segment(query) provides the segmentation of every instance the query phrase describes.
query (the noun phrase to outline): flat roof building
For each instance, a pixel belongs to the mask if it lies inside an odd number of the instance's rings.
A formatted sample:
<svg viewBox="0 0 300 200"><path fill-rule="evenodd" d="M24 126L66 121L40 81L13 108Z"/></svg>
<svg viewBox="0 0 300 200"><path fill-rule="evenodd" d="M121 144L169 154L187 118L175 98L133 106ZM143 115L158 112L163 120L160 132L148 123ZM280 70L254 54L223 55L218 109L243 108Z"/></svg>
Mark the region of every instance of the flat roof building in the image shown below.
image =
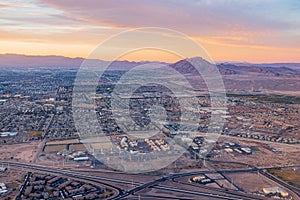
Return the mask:
<svg viewBox="0 0 300 200"><path fill-rule="evenodd" d="M269 188L263 188L263 191L265 195L274 195L278 194L282 196L283 197L287 197L289 196L288 192L287 192L283 189L279 187L273 187Z"/></svg>
<svg viewBox="0 0 300 200"><path fill-rule="evenodd" d="M0 172L5 172L7 169L8 168L0 167Z"/></svg>
<svg viewBox="0 0 300 200"><path fill-rule="evenodd" d="M78 157L74 158L74 161L85 161L89 160L89 157Z"/></svg>
<svg viewBox="0 0 300 200"><path fill-rule="evenodd" d="M0 195L6 194L8 191L8 190L5 184L4 183L0 183Z"/></svg>

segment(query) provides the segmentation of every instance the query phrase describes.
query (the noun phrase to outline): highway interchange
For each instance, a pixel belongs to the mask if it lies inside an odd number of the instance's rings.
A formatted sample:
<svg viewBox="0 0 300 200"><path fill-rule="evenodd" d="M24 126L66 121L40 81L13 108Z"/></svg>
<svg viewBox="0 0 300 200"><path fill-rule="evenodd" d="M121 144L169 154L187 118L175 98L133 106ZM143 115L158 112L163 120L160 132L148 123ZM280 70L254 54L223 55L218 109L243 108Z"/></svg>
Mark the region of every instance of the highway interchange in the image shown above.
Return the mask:
<svg viewBox="0 0 300 200"><path fill-rule="evenodd" d="M140 199L138 198L149 199L185 199L185 198L160 195L145 195L138 193L147 188L152 188L165 191L195 196L212 199L241 200L249 200L256 199L260 200L266 199L265 197L251 194L236 190L228 190L208 187L198 184L198 185L180 182L177 178L210 173L220 173L218 174L229 173L256 172L259 173L267 178L288 189L298 196L300 195L300 190L272 176L265 172L265 168L258 168L244 164L249 168L242 169L222 170L204 170L193 172L177 173L166 175L161 177L144 183L116 178L111 178L103 177L82 171L77 171L38 165L13 162L6 162L2 161L0 164L5 166L25 169L42 172L63 175L72 178L76 178L101 184L113 188L117 193L109 199ZM179 184L188 185L196 189L190 189L162 184L167 181L170 181ZM120 184L131 185L134 187L127 190L120 187ZM109 172L118 174L123 172Z"/></svg>

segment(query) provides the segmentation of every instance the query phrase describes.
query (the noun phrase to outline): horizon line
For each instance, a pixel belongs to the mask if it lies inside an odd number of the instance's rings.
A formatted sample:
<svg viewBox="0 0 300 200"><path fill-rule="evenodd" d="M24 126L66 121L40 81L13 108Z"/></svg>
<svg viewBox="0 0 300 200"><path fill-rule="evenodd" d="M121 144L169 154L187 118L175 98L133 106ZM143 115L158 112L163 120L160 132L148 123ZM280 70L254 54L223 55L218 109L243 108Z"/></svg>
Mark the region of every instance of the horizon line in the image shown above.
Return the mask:
<svg viewBox="0 0 300 200"><path fill-rule="evenodd" d="M110 60L112 61L99 58L90 58L74 56L57 55L51 54L44 55L32 54L12 53L0 53L0 57L2 55L12 55L19 56L38 57L60 57L72 59L85 59L98 60L110 62L114 61L118 61L137 62L160 62L167 63L169 64L178 62L182 60L187 59L198 57L202 57L201 56L197 56L186 58L180 59L172 62L168 62L157 60ZM274 61L254 62L248 61L237 61L221 60L215 61L213 60L215 64L227 63L238 64L243 64L241 63L247 64L251 64L255 65L256 64L300 64L300 61L296 62L298 61L290 62L292 61L282 61L278 62Z"/></svg>

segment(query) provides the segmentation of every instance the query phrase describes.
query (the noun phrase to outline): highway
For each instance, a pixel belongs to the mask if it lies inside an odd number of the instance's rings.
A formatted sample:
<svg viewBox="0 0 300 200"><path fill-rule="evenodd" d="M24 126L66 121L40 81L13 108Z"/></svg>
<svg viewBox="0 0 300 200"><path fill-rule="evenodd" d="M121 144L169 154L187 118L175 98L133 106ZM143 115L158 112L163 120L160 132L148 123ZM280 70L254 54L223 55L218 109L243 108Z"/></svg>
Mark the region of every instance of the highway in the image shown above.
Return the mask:
<svg viewBox="0 0 300 200"><path fill-rule="evenodd" d="M252 200L254 199L253 195L244 193L245 192L230 190L225 190L214 188L210 188L203 186L198 187L204 189L211 192L203 192L189 189L185 189L176 187L163 185L158 184L162 183L167 180L183 184L175 180L176 178L211 173L234 173L253 172L257 172L288 189L299 195L299 189L291 186L265 172L263 168L256 168L224 170L205 170L194 172L189 172L172 174L166 175L162 177L145 183L135 182L119 179L113 178L109 178L93 175L85 174L88 172L82 172L78 171L55 168L33 164L29 164L13 162L0 162L0 165L7 165L13 167L35 170L48 173L59 174L70 177L77 178L84 180L91 181L102 184L115 189L117 193L112 199L124 199L129 196L137 196L137 193L147 188L153 188L161 190L170 191L179 193L184 194L197 195L205 197L209 197L218 199L235 200L241 199L242 200ZM127 184L134 185L135 187L125 192L122 188L115 186L119 184ZM265 199L255 195L255 199Z"/></svg>
<svg viewBox="0 0 300 200"><path fill-rule="evenodd" d="M186 173L178 174L174 174L152 181L145 183L140 183L124 180L112 178L106 178L93 175L89 175L75 171L62 169L54 168L43 166L33 164L29 164L12 162L0 162L0 164L7 165L13 167L29 169L49 173L59 174L75 178L79 178L83 180L93 181L94 182L109 186L117 190L118 192L117 196L112 199L122 199L128 196L144 189L151 186L151 187L159 189L177 191L182 193L182 189L164 186L164 187L160 186L156 186L157 183L162 182L168 179L172 179L176 177L194 175L205 173L214 173L217 171L203 171ZM120 188L115 186L116 184L113 185L106 182L113 183L132 184L137 186L129 191L124 191ZM186 192L194 195L196 191L183 190ZM239 172L248 171L250 170L235 170ZM220 199L224 199L224 197L229 198L226 196L220 196ZM212 194L205 194L215 197L217 197ZM197 195L206 195L201 193L200 193ZM224 170L224 171L228 172L231 170Z"/></svg>
<svg viewBox="0 0 300 200"><path fill-rule="evenodd" d="M264 171L266 170L259 170L259 173L264 176L280 185L288 189L293 192L298 196L300 197L300 189L290 185L281 180L270 174L266 172Z"/></svg>
<svg viewBox="0 0 300 200"><path fill-rule="evenodd" d="M0 164L7 165L9 166L18 168L35 170L41 172L51 173L54 174L58 174L66 176L73 178L78 178L82 180L91 181L95 183L99 183L115 189L117 193L116 196L122 195L123 194L123 190L115 185L109 184L106 182L111 182L124 183L128 184L132 182L121 180L111 179L100 177L96 177L92 175L88 175L76 172L77 171L65 170L56 168L52 168L44 166L30 164L11 162L0 162Z"/></svg>
<svg viewBox="0 0 300 200"><path fill-rule="evenodd" d="M150 187L163 190L176 192L195 195L210 197L221 199L234 200L240 199L243 200L253 200L253 195L248 195L244 193L238 192L233 193L232 191L228 191L217 189L211 189L211 193L207 193L191 190L184 189L168 186L162 186L156 185L167 180L174 180L174 178L184 177L186 176L197 175L207 173L218 173L221 171L219 170L215 171L215 170L211 171L207 171L191 172L177 174L173 174L145 183L134 188L121 195L115 199L123 199L129 195L133 195L139 191L140 191L146 188ZM243 170L220 170L224 173L225 172L229 173L240 172L250 172L255 170L253 169L245 169ZM219 192L225 193L223 194L225 195L216 194L214 193ZM258 197L257 197L256 199L263 199Z"/></svg>
<svg viewBox="0 0 300 200"><path fill-rule="evenodd" d="M219 171L212 170L214 171L204 170L206 171L193 172L177 174L174 174L157 179L143 184L141 183L133 183L138 186L134 188L133 189L126 192L122 191L119 192L119 196L114 199L122 199L126 197L151 186L152 187L158 189L171 191L175 192L176 191L182 193L191 194L195 194L203 196L207 196L222 199L233 199L231 200L240 199L253 199L253 197L249 197L242 194L243 193L235 194L234 193L234 196L238 196L240 198L234 197L229 197L225 195L220 195L211 193L206 193L195 191L184 190L185 192L181 189L176 188L168 186L157 186L158 183L163 182L167 180L171 180L177 177L182 177L194 175L197 175L205 173L220 173L220 169ZM132 183L133 182L124 180L108 178L99 177L99 176L84 175L80 173L75 173L72 171L66 170L54 169L54 172L60 172L65 175L70 175L78 177L79 176L85 178L93 179L97 180L113 182L118 183L132 184ZM225 173L244 172L250 172L254 170L252 169L241 169L236 170L221 170L221 172ZM221 191L224 193L228 193L229 195L233 195L231 192L225 191ZM53 174L53 169L47 169L46 171L49 172L50 170ZM36 169L38 167L34 166L34 169ZM32 167L32 165L29 166ZM42 169L37 169L40 170Z"/></svg>
<svg viewBox="0 0 300 200"><path fill-rule="evenodd" d="M185 182L173 180L175 182L179 183L183 185L188 185L192 187L199 188L207 190L210 190L214 192L223 192L224 194L224 189L215 188L209 187L202 185L199 184L197 185ZM231 194L229 195L235 196L240 198L243 197L243 199L249 199L249 195L245 194L235 190L228 190L230 189L226 190L226 194ZM253 197L250 197L250 199L253 199ZM257 199L259 199L258 196Z"/></svg>

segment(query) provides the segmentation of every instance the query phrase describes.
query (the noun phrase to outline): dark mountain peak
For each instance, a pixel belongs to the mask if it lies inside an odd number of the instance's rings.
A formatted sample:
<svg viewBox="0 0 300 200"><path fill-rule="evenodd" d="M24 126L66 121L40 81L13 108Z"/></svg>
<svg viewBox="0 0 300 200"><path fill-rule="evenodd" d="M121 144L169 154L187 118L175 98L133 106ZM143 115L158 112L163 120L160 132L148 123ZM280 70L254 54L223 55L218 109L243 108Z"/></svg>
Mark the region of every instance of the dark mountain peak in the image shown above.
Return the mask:
<svg viewBox="0 0 300 200"><path fill-rule="evenodd" d="M185 58L185 59L179 61L175 63L170 65L170 67L171 67L177 71L182 74L196 74L194 73L198 74L197 70L195 69L189 60L189 58Z"/></svg>
<svg viewBox="0 0 300 200"><path fill-rule="evenodd" d="M179 61L175 63L170 65L173 68L179 72L185 74L198 74L197 70L196 70L192 64L193 63L200 63L200 68L202 63L203 64L205 65L208 64L212 64L201 57L194 57L192 58L187 58ZM237 72L233 69L237 67L231 64L222 64L224 63L217 65L216 66L221 74L224 75L236 74Z"/></svg>

